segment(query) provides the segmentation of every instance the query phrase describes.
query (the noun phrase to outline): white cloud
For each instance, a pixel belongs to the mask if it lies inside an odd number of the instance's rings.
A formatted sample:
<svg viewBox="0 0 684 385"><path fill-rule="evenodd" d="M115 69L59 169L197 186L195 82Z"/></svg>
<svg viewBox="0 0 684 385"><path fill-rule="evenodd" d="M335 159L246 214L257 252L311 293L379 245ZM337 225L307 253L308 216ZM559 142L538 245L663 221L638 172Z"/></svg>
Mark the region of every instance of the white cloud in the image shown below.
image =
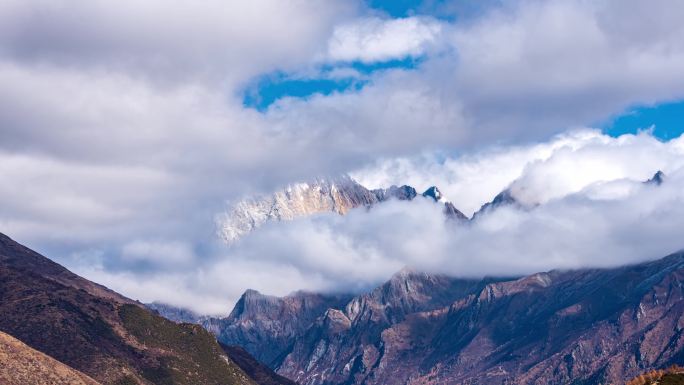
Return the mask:
<svg viewBox="0 0 684 385"><path fill-rule="evenodd" d="M458 55L453 78L449 85L464 102L464 108L483 132L525 124L529 135L552 127L590 124L636 104L650 104L684 97L684 76L676 75L676 69L684 65L684 28L676 20L684 15L683 3L675 1L661 1L647 5L637 1L626 2L613 0L594 2L566 0L516 2L454 30L451 38Z"/></svg>
<svg viewBox="0 0 684 385"><path fill-rule="evenodd" d="M75 266L74 272L116 290L144 303L156 301L192 309L202 314L226 316L231 310L235 302L246 288L257 286L266 293L289 293L296 290L308 288L316 289L330 286L330 282L314 275L305 275L293 266L265 263L261 261L252 261L244 260L216 260L212 263L196 264L194 268L187 268L182 271L165 269L145 270L113 270L91 263Z"/></svg>
<svg viewBox="0 0 684 385"><path fill-rule="evenodd" d="M647 180L658 170L669 172L684 166L684 140L680 138L664 143L653 137L649 132L612 138L595 130L584 129L570 132L557 136L550 141L526 146L498 147L457 157L426 153L421 156L380 160L372 165L351 174L364 185L374 188L392 185L410 184L421 190L436 184L447 198L466 214L471 215L500 192L510 187L515 197L523 203L530 205L541 203L580 191L597 182L616 181L624 179Z"/></svg>
<svg viewBox="0 0 684 385"><path fill-rule="evenodd" d="M114 2L104 0L82 1L76 0L27 2L19 0L7 0L0 5L0 56L28 63L54 63L84 70L95 67L107 72L113 71L130 73L172 85L179 81L206 81L225 87L234 87L254 76L277 69L292 69L306 64L322 49L335 24L358 14L358 3L346 1L309 2L305 1L253 0L245 2L212 0L198 2L186 0L146 1L125 0Z"/></svg>
<svg viewBox="0 0 684 385"><path fill-rule="evenodd" d="M402 59L409 56L419 57L426 52L430 45L434 45L439 40L443 27L441 23L433 19L424 17L411 17L399 19L382 19L375 17L353 20L349 23L336 26L328 43L328 58L333 61L360 61L368 63L396 59Z"/></svg>
<svg viewBox="0 0 684 385"><path fill-rule="evenodd" d="M191 245L182 242L174 241L167 242L161 241L134 241L123 245L121 252L121 258L123 262L139 263L148 263L156 266L180 268L180 267L187 266L196 259L193 251Z"/></svg>

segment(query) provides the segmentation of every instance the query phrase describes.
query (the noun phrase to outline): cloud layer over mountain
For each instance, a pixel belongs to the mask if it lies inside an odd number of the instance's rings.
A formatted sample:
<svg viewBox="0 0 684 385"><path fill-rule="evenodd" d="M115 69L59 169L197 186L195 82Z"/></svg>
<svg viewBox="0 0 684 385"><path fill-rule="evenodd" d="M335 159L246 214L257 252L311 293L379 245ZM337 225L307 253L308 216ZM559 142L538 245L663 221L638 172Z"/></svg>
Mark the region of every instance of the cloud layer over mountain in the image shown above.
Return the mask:
<svg viewBox="0 0 684 385"><path fill-rule="evenodd" d="M336 1L321 2L264 0L227 4L221 1L11 1L0 3L0 206L2 231L127 294L170 299L215 310L255 282L270 282L264 290L284 292L304 283L311 288L362 286L386 276L394 267L415 262L400 249L390 258L384 247L393 240L373 229L383 216L417 218L432 211L392 204L369 216L323 217L297 222L286 229L266 229L255 237L275 236L299 229L321 247L319 260L283 240L281 253L261 257L256 238L232 251L215 250L213 219L226 203L293 182L353 171L370 181L439 185L460 209L470 213L521 174L531 159L547 159L562 139L548 139L570 127L589 126L634 106L684 98L684 4L675 0L651 2L606 0L597 2L571 0L489 2L486 9L448 20L429 13L394 19L362 2ZM597 152L610 154L616 146L610 138L598 137L597 151L586 150L578 166L583 172L548 188L543 181L566 161L560 152L547 164L529 165L523 182L534 198L552 205L568 191L576 192L596 181L620 178L644 179L660 167L675 181L679 155L635 164L634 153L610 160L620 165L596 164ZM263 76L279 72L316 80L333 72L361 79L364 86L332 94L281 98L262 113L242 104L245 90ZM333 274L324 251L338 248L352 260L368 256L371 265L364 274L341 262L333 264L348 276ZM650 152L676 146L641 137ZM386 62L409 57L418 64L384 69ZM421 219L436 235L442 231L436 218ZM359 239L354 226L364 227L378 239ZM564 141L582 142L586 139L565 137ZM400 228L395 233L420 231ZM380 165L387 174L372 171ZM168 290L179 285L188 291Z"/></svg>
<svg viewBox="0 0 684 385"><path fill-rule="evenodd" d="M404 266L467 277L525 274L552 269L614 266L657 258L683 248L680 230L684 221L684 137L663 144L647 133L611 138L592 130L559 136L547 143L486 151L429 165L422 159L418 170L406 167L395 177L416 180L430 174L452 194L447 196L459 207L459 199L471 205L479 205L495 194L478 195L470 190L482 186L483 190L508 187L522 206L502 206L466 224L445 220L442 206L426 199L380 203L369 210L358 208L343 216L332 213L316 215L287 222L268 223L231 247L216 246L210 260L195 261L195 269L179 268L159 273L160 269L140 275L125 273L111 276L104 270L86 272L101 282L126 285L121 290L140 294L142 298L159 299L215 312L226 311L229 297L235 300L245 286L269 293L284 294L297 289L333 291L363 290L385 280ZM663 185L642 183L660 169L667 173ZM176 288L181 283L186 299L179 299ZM482 175L498 175L489 183ZM151 255L148 261L156 263L157 256ZM489 172L505 166L498 174ZM385 167L380 174L390 175ZM174 261L173 266L185 266Z"/></svg>

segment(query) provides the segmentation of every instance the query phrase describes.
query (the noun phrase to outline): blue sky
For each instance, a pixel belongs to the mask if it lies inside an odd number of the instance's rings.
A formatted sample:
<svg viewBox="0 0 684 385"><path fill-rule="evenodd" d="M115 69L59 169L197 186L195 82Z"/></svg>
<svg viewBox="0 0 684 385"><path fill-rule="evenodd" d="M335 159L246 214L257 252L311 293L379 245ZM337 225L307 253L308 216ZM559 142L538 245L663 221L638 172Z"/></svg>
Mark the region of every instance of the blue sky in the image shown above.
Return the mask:
<svg viewBox="0 0 684 385"><path fill-rule="evenodd" d="M305 98L315 95L329 95L335 92L359 91L370 81L362 77L380 71L394 69L402 69L407 70L419 68L424 58L418 58L406 57L406 58L368 64L363 62L339 63L322 66L318 69L317 77L295 77L280 71L258 77L244 91L243 104L248 107L256 109L263 112L279 99L288 97L299 98ZM611 136L617 136L627 133L636 133L642 130L653 130L653 135L663 140L667 140L678 137L684 132L684 125L682 121L684 114L684 101L676 101L648 106L636 106L615 114L598 123L586 123L589 125L598 127ZM331 78L327 76L334 70L341 68L353 69L361 77L353 77ZM407 1L402 4L416 3Z"/></svg>
<svg viewBox="0 0 684 385"><path fill-rule="evenodd" d="M415 58L407 57L379 62L367 63L357 61L346 63L333 63L319 66L317 76L301 77L293 76L282 71L278 71L260 76L252 81L244 90L243 103L246 107L254 108L262 112L279 99L288 97L305 98L318 94L323 95L351 90L359 90L368 83L364 80L352 77L333 78L327 77L333 69L345 68L354 70L360 75L368 75L375 72L394 68L409 69L416 68L420 63L422 58ZM432 16L438 16L437 11L444 0L425 1L421 0L367 0L367 6L385 13L392 18L399 18L406 17L420 13L428 13Z"/></svg>
<svg viewBox="0 0 684 385"><path fill-rule="evenodd" d="M417 11L420 10L425 1L417 0L368 0L367 2L370 7L382 10L384 11L393 17L403 17L408 16Z"/></svg>
<svg viewBox="0 0 684 385"><path fill-rule="evenodd" d="M261 76L250 83L244 91L243 104L247 107L254 108L262 112L279 99L288 97L305 98L315 95L329 95L335 92L357 91L363 88L369 82L365 77L379 71L394 69L416 69L424 58L405 57L404 58L372 63L364 63L360 61L356 61L349 63L336 63L328 65L324 65L317 69L315 76L299 77L279 71ZM346 69L351 70L355 75L340 77L331 77L332 70Z"/></svg>
<svg viewBox="0 0 684 385"><path fill-rule="evenodd" d="M328 95L334 92L340 92L351 89L359 89L363 86L364 82L350 78L336 79L312 78L302 79L290 78L285 74L279 73L263 76L253 83L245 92L243 102L245 106L255 108L260 111L264 111L277 100L285 97L304 98L317 94Z"/></svg>
<svg viewBox="0 0 684 385"><path fill-rule="evenodd" d="M401 69L408 70L418 68L426 57L407 57L378 62L366 63L360 61L350 62L334 62L321 65L314 71L314 75L298 76L279 71L262 75L252 80L243 91L243 104L247 107L256 109L262 112L278 100L287 97L306 98L316 95L329 95L337 92L358 91L370 83L370 74L389 69ZM674 101L648 106L635 106L623 111L616 111L599 122L585 122L586 125L600 128L612 136L652 129L655 136L663 140L668 140L681 135L684 131L684 125L679 122L684 115L684 101ZM369 7L385 13L392 18L399 18L422 14L453 21L469 17L499 1L493 0L475 2L467 1L452 3L441 0L366 0ZM331 76L332 72L341 69L353 70L349 76Z"/></svg>
<svg viewBox="0 0 684 385"><path fill-rule="evenodd" d="M359 61L344 63L329 63L319 67L317 76L298 77L279 71L263 75L251 81L244 91L243 104L247 107L254 108L262 112L279 99L288 97L303 98L319 94L324 95L351 90L359 90L367 84L367 80L350 77L330 78L326 76L334 69L346 68L355 70L360 75L369 75L375 72L394 68L401 69L413 69L418 67L425 57L415 57L407 56L401 58L378 62L366 63ZM393 18L403 18L418 15L424 15L453 21L458 18L465 18L480 10L484 9L498 0L464 1L460 3L450 3L444 0L366 0L367 5L371 8L382 12Z"/></svg>
<svg viewBox="0 0 684 385"><path fill-rule="evenodd" d="M367 4L372 8L382 11L395 18L404 17L420 14L426 14L443 19L452 20L462 19L471 17L490 7L498 4L501 0L465 0L459 1L437 0L367 0Z"/></svg>
<svg viewBox="0 0 684 385"><path fill-rule="evenodd" d="M640 130L650 129L653 126L653 134L660 139L667 140L678 137L684 132L684 101L673 102L660 104L654 106L638 107L630 109L624 113L620 114L601 125L605 132L611 135L616 136L627 133L635 133Z"/></svg>

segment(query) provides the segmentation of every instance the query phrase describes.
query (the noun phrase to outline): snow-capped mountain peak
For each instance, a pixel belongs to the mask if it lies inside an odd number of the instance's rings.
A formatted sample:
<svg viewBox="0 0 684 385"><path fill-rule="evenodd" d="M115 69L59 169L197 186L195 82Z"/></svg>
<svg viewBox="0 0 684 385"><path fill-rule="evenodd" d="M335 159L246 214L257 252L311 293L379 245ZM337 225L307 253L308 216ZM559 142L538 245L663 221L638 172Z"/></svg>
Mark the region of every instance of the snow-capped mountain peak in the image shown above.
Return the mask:
<svg viewBox="0 0 684 385"><path fill-rule="evenodd" d="M414 199L418 194L412 186L392 186L388 188L369 190L347 175L338 177L332 178L320 178L312 182L291 184L271 195L245 199L232 206L229 210L216 217L217 231L220 238L229 244L233 244L242 237L269 221L287 221L317 213L332 212L342 215L357 207L369 207L381 202L393 199L409 201ZM445 202L445 214L450 218L468 219L449 202ZM443 196L437 187L433 186L426 190L421 196L432 198L436 202L442 202Z"/></svg>
<svg viewBox="0 0 684 385"><path fill-rule="evenodd" d="M354 207L371 205L379 200L377 196L347 175L334 178L320 178L310 183L302 183L292 184L281 190L276 192L269 196L263 196L240 201L229 210L217 217L218 236L229 244L233 243L243 236L257 228L268 221L276 221L289 220L321 212L334 212L340 214L344 214Z"/></svg>

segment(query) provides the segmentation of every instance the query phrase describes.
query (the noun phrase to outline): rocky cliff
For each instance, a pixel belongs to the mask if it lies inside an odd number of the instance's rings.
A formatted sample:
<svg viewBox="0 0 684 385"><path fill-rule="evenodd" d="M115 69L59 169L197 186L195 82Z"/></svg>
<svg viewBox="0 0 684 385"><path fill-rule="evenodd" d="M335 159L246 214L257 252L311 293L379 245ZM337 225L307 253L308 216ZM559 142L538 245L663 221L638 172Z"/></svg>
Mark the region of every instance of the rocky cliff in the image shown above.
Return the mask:
<svg viewBox="0 0 684 385"><path fill-rule="evenodd" d="M291 347L295 338L303 334L323 312L329 309L338 309L348 302L351 296L347 295L327 295L303 292L297 292L285 297L277 297L264 295L254 290L248 290L243 294L228 317L221 319L209 319L202 322L203 326L215 334L220 341L227 345L240 345L260 361L272 367L276 367Z"/></svg>

